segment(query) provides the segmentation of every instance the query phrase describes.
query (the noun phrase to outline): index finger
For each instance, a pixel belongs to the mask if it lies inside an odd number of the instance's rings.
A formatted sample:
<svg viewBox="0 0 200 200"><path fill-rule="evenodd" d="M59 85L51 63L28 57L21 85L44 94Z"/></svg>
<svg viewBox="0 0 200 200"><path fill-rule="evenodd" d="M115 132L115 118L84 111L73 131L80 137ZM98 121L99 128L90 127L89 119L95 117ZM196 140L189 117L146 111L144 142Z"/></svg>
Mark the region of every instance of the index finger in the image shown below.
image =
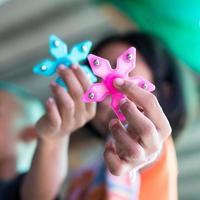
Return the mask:
<svg viewBox="0 0 200 200"><path fill-rule="evenodd" d="M86 92L90 85L92 84L87 74L83 71L79 65L73 65L72 68L79 81L82 86L84 92ZM96 106L96 104L94 103L90 103L85 105L88 112L95 114Z"/></svg>
<svg viewBox="0 0 200 200"><path fill-rule="evenodd" d="M167 119L156 97L151 93L137 86L133 81L129 80L125 80L118 78L117 77L114 81L114 86L119 90L124 93L127 97L137 105L143 108L144 113L154 124L157 128L158 130L162 130L164 129L167 134L171 133L171 128Z"/></svg>
<svg viewBox="0 0 200 200"><path fill-rule="evenodd" d="M72 68L78 79L80 83L81 84L84 91L85 93L86 91L92 83L91 82L88 75L83 71L79 65L73 65Z"/></svg>

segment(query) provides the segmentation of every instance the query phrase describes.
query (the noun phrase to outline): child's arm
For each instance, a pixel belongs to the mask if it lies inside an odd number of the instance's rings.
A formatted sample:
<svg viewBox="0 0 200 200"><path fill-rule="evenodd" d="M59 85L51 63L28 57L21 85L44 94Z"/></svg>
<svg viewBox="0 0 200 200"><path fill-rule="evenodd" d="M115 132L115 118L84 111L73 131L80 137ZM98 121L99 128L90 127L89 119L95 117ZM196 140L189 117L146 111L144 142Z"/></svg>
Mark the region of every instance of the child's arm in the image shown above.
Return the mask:
<svg viewBox="0 0 200 200"><path fill-rule="evenodd" d="M79 66L75 66L71 69L67 69L63 66L60 66L58 72L68 87L69 93L65 91L66 90L55 83L51 84L51 89L54 95L54 98L49 98L46 104L46 113L37 124L36 127L38 134L38 143L37 147L30 171L26 176L22 185L21 193L24 200L50 200L54 199L58 193L61 185L62 184L67 173L68 159L68 146L70 133L84 125L89 120L95 115L95 104L84 104L81 99L83 94L89 86L90 82Z"/></svg>
<svg viewBox="0 0 200 200"><path fill-rule="evenodd" d="M138 170L156 160L162 149L163 143L171 133L171 128L169 123L164 113L161 108L157 99L153 94L140 88L133 83L135 82L119 79L115 79L115 87L127 95L128 99L127 100L123 99L121 102L120 109L126 117L128 126L127 130L119 120L115 119L110 122L110 128L113 138L107 142L104 156L108 167L114 175L120 175L124 173L130 172L132 170ZM141 112L138 108L139 107L143 112Z"/></svg>

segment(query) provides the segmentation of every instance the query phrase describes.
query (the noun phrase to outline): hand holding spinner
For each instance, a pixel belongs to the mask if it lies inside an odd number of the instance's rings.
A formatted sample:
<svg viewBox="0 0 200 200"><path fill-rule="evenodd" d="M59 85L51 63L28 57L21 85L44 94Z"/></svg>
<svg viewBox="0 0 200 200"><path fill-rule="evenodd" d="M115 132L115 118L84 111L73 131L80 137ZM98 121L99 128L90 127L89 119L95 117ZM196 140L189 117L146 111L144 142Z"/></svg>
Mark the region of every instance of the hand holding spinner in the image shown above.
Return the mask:
<svg viewBox="0 0 200 200"><path fill-rule="evenodd" d="M83 97L83 101L86 102L100 102L104 100L108 95L111 95L112 100L111 101L111 106L115 113L121 121L125 121L125 117L120 111L120 109L119 104L122 99L127 97L125 95L114 87L113 84L114 79L119 78L128 79L132 80L140 87L150 92L151 92L156 88L153 84L141 77L129 77L129 72L133 70L135 68L136 54L136 49L132 47L126 51L119 56L117 60L117 65L116 69L112 69L112 68L108 60L102 58L91 54L88 57L89 62L92 69L93 73L102 79L102 82L93 84L87 91L84 95Z"/></svg>
<svg viewBox="0 0 200 200"><path fill-rule="evenodd" d="M49 48L50 54L56 59L54 60L46 59L44 60L33 68L33 72L40 75L47 76L51 76L55 74L58 66L62 64L66 66L67 67L69 67L74 64L80 64L80 65L82 69L89 77L92 82L96 82L96 78L91 71L89 67L85 65L81 65L80 62L84 61L87 57L92 45L91 41L85 41L80 43L73 46L70 52L68 52L67 47L67 45L60 39L56 36L55 35L51 35L49 39ZM56 78L56 82L60 85L64 87L66 87L64 83L60 77Z"/></svg>

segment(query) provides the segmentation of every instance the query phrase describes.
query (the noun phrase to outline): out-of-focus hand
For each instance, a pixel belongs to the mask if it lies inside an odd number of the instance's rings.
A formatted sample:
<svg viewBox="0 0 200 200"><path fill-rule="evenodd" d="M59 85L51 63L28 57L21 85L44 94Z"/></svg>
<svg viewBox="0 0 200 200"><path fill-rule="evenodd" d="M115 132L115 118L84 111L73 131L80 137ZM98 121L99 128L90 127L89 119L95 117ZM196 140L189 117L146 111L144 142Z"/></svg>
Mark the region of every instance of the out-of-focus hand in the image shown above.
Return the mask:
<svg viewBox="0 0 200 200"><path fill-rule="evenodd" d="M69 91L67 92L65 89L54 82L51 83L51 89L54 96L49 98L46 103L46 113L39 121L36 126L36 128L40 138L47 139L53 139L62 138L65 136L69 136L72 132L81 127L87 122L93 118L95 114L96 110L96 106L94 103L86 104L81 99L84 93L88 88L91 84L87 76L78 65L75 65L70 68L66 68L65 66L61 65L58 69L58 73L64 82L67 86Z"/></svg>

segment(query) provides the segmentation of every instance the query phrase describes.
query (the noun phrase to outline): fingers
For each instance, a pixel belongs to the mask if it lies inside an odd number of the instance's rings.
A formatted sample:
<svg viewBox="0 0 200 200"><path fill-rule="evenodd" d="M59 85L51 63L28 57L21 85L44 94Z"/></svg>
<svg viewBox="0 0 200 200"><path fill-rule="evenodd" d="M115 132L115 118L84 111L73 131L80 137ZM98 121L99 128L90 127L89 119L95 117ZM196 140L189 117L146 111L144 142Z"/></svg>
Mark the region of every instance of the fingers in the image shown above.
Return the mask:
<svg viewBox="0 0 200 200"><path fill-rule="evenodd" d="M56 102L59 112L60 115L62 119L62 121L63 127L68 121L68 124L72 124L70 122L72 121L74 117L75 107L74 102L71 97L65 90L65 89L60 86L54 82L52 82L51 85L51 89L53 94L54 94Z"/></svg>
<svg viewBox="0 0 200 200"><path fill-rule="evenodd" d="M145 156L145 153L143 148L137 141L132 138L131 137L125 127L117 119L113 119L110 123L110 127L111 133L115 141L116 145L117 152L120 158L125 160L128 162L134 163L135 166L138 165L138 161L140 161L144 160Z"/></svg>
<svg viewBox="0 0 200 200"><path fill-rule="evenodd" d="M79 117L83 116L84 113L88 115L90 119L94 117L96 110L96 105L95 103L85 104L82 100L83 93L86 91L91 84L87 76L82 70L79 65L73 65L70 69L66 69L66 67L62 65L61 65L58 70L58 72L61 77L67 86L68 86L70 95L71 95L73 100L74 100L76 108L80 112L76 113L75 112L76 118L81 118ZM84 121L83 119L79 119L80 121ZM81 116L80 113L81 112L83 113Z"/></svg>
<svg viewBox="0 0 200 200"><path fill-rule="evenodd" d="M106 147L105 154L104 154L108 168L110 169L112 173L120 174L125 171L132 169L136 169L137 170L145 166L156 159L160 152L162 148L163 142L166 138L171 133L171 129L169 123L158 102L154 95L142 89L135 85L133 81L129 81L120 79L115 79L114 83L115 87L124 93L129 98L123 99L120 103L120 109L127 119L128 125L127 129L123 126L119 120L111 120L110 127L111 133L113 137L114 143L110 148L108 144ZM138 107L142 109L142 113L138 108Z"/></svg>
<svg viewBox="0 0 200 200"><path fill-rule="evenodd" d="M127 173L126 166L127 165L123 160L122 161L116 153L114 149L114 145L113 145L111 140L107 142L106 145L104 154L104 158L108 169L109 169L112 174L118 176L124 174L126 171Z"/></svg>
<svg viewBox="0 0 200 200"><path fill-rule="evenodd" d="M43 133L40 135L44 135L45 133L52 132L54 133L58 131L59 127L60 127L61 121L60 115L56 104L54 99L53 98L49 98L46 103L46 113L37 123L36 128L38 133Z"/></svg>
<svg viewBox="0 0 200 200"><path fill-rule="evenodd" d="M68 87L69 88L69 92L74 100L76 101L80 101L81 98L84 92L82 87L80 83L75 75L72 70L67 68L63 65L60 65L58 69L58 72L61 77L65 83Z"/></svg>
<svg viewBox="0 0 200 200"><path fill-rule="evenodd" d="M134 170L132 169L137 170L152 162L156 159L160 152L161 148L160 148L162 145L155 146L154 150L150 149L152 145L145 146L141 145L141 143L137 141L139 140L133 139L130 129L126 129L117 118L110 121L110 128L113 139L108 142L106 146L106 149L104 154L107 165L110 171L115 175L121 175L125 173ZM148 139L144 137L145 141Z"/></svg>
<svg viewBox="0 0 200 200"><path fill-rule="evenodd" d="M79 65L73 65L72 68L74 73L78 79L82 87L84 92L88 91L87 90L91 84L91 83L88 77L85 72L81 69ZM95 114L96 108L96 104L94 103L89 103L85 105L86 107L86 109L91 116L93 117Z"/></svg>
<svg viewBox="0 0 200 200"><path fill-rule="evenodd" d="M156 151L161 142L161 140L156 129L154 125L144 114L139 111L134 103L126 99L125 98L123 102L121 102L120 109L127 119L129 128L128 128L130 136L135 137L135 133L141 140L141 146L142 144L144 148L148 148L149 150L153 152Z"/></svg>
<svg viewBox="0 0 200 200"><path fill-rule="evenodd" d="M64 66L62 65L58 67L58 72L60 76L68 87L69 91L68 95L69 94L70 94L72 99L73 99L75 106L74 118L78 120L80 124L80 126L84 123L84 119L83 119L85 115L86 109L85 104L82 100L81 98L82 98L84 92L82 87L74 72L70 69L68 69ZM79 113L81 112L82 114Z"/></svg>
<svg viewBox="0 0 200 200"><path fill-rule="evenodd" d="M72 67L73 71L78 79L80 83L82 86L84 92L87 91L87 90L91 84L91 83L88 77L85 72L81 69L79 65L73 65Z"/></svg>
<svg viewBox="0 0 200 200"><path fill-rule="evenodd" d="M171 132L171 128L167 119L156 97L151 93L141 88L134 84L134 82L130 80L124 80L117 78L114 82L115 87L117 88L128 96L128 98L132 101L138 106L142 107L144 111L144 113L153 123L156 126L157 130L162 130L162 134L161 136L164 140Z"/></svg>
<svg viewBox="0 0 200 200"><path fill-rule="evenodd" d="M47 100L46 104L47 114L46 112L47 118L52 126L55 127L59 127L61 123L61 121L58 109L56 104L54 98L51 98L51 97Z"/></svg>
<svg viewBox="0 0 200 200"><path fill-rule="evenodd" d="M96 104L90 104L86 105L82 100L82 98L84 90L86 90L90 83L87 79L86 75L85 74L78 65L71 68L67 68L63 65L62 65L58 67L58 72L60 76L69 89L69 93L65 89L54 82L51 85L51 89L55 97L55 98L58 108L60 114L62 119L62 123L64 127L69 125L70 124L74 127L73 130L74 130L83 126L86 122L94 117L96 109Z"/></svg>
<svg viewBox="0 0 200 200"><path fill-rule="evenodd" d="M89 120L94 117L95 111L95 104L88 106L88 110L85 104L82 100L84 90L86 90L90 83L89 82L82 71L78 66L68 70L65 66L61 65L58 69L58 73L66 85L68 86L69 92L66 91L64 87L59 86L56 82L52 82L50 86L51 86L51 90L54 95L54 99L50 98L47 102L47 109L46 113L40 120L37 125L37 128L40 129L40 133L44 132L48 135L51 135L57 132L57 137L63 136L69 134L73 132L77 129L81 127Z"/></svg>

